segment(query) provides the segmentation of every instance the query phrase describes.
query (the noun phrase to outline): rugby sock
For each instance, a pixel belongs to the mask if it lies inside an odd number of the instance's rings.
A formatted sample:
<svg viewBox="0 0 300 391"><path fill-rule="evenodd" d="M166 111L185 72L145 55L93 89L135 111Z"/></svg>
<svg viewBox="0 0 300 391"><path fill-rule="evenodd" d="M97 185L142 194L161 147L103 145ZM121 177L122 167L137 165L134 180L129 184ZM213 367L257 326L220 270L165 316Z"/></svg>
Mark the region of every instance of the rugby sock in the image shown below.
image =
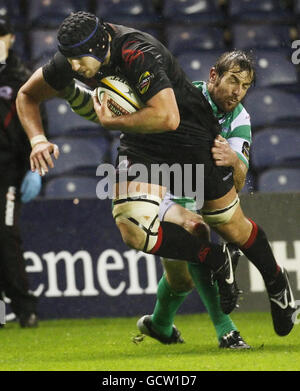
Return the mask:
<svg viewBox="0 0 300 391"><path fill-rule="evenodd" d="M202 263L216 272L225 262L225 255L222 250L222 246L212 243L208 241L192 235L186 231L183 227L173 223L163 221L160 225L158 233L158 238L156 244L151 251L151 253L162 257L186 260L197 264Z"/></svg>
<svg viewBox="0 0 300 391"><path fill-rule="evenodd" d="M208 269L203 265L196 265L190 263L188 266L191 275L197 290L202 301L206 308L215 328L218 340L220 340L226 334L233 330L237 330L236 326L231 319L229 315L224 314L220 306L220 302L217 284L216 282L212 286L210 279L210 273Z"/></svg>
<svg viewBox="0 0 300 391"><path fill-rule="evenodd" d="M265 233L255 222L249 219L252 225L252 231L248 240L244 245L240 248L247 258L254 264L261 274L267 286L272 285L277 278L278 274L281 270L275 259L271 248ZM278 288L274 286L275 292ZM279 284L281 279L278 279Z"/></svg>
<svg viewBox="0 0 300 391"><path fill-rule="evenodd" d="M182 303L186 297L191 291L185 292L177 292L171 289L166 279L165 275L163 275L158 284L157 299L152 317L151 317L153 329L161 335L168 337L172 335L174 319L177 312Z"/></svg>

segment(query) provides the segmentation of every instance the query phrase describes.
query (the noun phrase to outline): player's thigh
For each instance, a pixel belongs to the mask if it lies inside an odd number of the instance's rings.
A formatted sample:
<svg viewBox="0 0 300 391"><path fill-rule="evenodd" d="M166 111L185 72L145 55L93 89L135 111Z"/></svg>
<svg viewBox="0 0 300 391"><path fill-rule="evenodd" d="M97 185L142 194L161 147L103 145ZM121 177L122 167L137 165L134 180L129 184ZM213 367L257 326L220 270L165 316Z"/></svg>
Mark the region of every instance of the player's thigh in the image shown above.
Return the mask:
<svg viewBox="0 0 300 391"><path fill-rule="evenodd" d="M162 262L165 272L167 281L172 289L178 292L186 292L193 289L194 285L193 281L188 269L188 263L183 261L169 260L163 257Z"/></svg>

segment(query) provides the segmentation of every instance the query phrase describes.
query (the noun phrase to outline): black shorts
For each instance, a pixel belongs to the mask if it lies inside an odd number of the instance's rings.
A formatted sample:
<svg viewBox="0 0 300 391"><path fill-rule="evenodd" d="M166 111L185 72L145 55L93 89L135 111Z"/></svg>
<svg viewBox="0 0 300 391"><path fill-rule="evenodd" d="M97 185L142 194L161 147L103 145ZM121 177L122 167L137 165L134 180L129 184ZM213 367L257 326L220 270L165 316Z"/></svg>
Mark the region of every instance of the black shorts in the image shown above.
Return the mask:
<svg viewBox="0 0 300 391"><path fill-rule="evenodd" d="M189 194L177 194L177 187L186 190L185 182L191 185L193 191L202 183L203 196L204 200L213 200L224 196L233 186L233 173L231 168L225 167L217 167L212 157L211 150L215 138L221 131L220 125L214 116L211 107L201 92L191 84L187 84L182 92L182 99L186 99L189 103L178 105L181 109L180 114L181 121L178 130L156 134L126 133L121 135L120 142L119 155L126 157L120 167L117 161L117 182L123 181L122 174L128 173L127 181L135 181L158 184L166 187L170 193L180 197L189 197ZM160 176L151 175L157 171L157 165L165 164L169 167L175 164L181 166L181 179L175 174L170 176L170 180L167 186ZM148 173L142 176L133 172L135 163L143 164ZM203 165L204 175L199 178L199 165ZM187 169L187 165L192 167Z"/></svg>
<svg viewBox="0 0 300 391"><path fill-rule="evenodd" d="M201 149L193 147L189 148L185 147L184 150L178 150L173 159L163 160L147 157L143 153L124 151L120 151L116 164L116 179L117 183L125 181L129 182L133 181L156 184L167 187L168 191L178 197L191 197L191 193L195 192L198 189L202 188L204 200L212 200L220 198L229 192L234 185L233 178L233 170L229 167L220 167L216 166L211 156L210 147Z"/></svg>

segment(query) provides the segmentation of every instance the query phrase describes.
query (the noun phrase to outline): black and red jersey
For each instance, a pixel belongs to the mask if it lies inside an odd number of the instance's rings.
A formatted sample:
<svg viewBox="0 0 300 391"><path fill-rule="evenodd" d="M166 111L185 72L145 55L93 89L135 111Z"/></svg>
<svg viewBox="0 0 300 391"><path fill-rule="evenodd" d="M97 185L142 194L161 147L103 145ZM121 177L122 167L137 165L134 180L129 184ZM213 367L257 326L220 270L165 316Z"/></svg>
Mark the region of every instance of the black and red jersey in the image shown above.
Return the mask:
<svg viewBox="0 0 300 391"><path fill-rule="evenodd" d="M96 88L103 77L110 75L119 75L126 78L142 102L145 103L160 91L166 88L173 88L181 117L180 125L176 131L153 134L136 134L123 133L121 137L121 152L132 152L136 151L158 161L164 161L174 153L175 159L175 150L183 146L192 146L203 145L203 142L211 141L220 131L219 125L212 113L212 109L204 97L201 91L194 87L181 68L176 59L165 46L149 34L130 28L118 25L106 24L107 28L112 38L111 45L111 56L109 65L102 66L99 72L91 79L85 79L79 74L73 71L66 58L61 53L56 53L52 60L43 67L43 74L47 83L56 90L60 90L65 87L75 78L83 82L92 88ZM178 160L178 151L176 155Z"/></svg>

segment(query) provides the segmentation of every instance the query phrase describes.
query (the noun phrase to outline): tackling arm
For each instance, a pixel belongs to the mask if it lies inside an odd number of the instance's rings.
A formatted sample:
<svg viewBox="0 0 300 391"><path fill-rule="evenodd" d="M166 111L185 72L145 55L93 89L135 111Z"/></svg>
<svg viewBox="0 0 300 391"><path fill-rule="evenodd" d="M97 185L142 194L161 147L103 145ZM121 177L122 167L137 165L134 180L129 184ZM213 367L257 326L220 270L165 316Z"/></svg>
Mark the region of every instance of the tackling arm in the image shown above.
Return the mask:
<svg viewBox="0 0 300 391"><path fill-rule="evenodd" d="M233 175L234 183L237 192L240 192L244 186L247 173L248 169L245 163L240 160L236 152L232 149L227 140L222 137L223 136L218 135L215 140L212 150L213 160L214 158L216 166L224 166L233 168Z"/></svg>
<svg viewBox="0 0 300 391"><path fill-rule="evenodd" d="M233 174L234 184L237 192L240 192L243 188L245 184L246 177L248 169L246 165L237 157L237 160L234 166L233 167Z"/></svg>

